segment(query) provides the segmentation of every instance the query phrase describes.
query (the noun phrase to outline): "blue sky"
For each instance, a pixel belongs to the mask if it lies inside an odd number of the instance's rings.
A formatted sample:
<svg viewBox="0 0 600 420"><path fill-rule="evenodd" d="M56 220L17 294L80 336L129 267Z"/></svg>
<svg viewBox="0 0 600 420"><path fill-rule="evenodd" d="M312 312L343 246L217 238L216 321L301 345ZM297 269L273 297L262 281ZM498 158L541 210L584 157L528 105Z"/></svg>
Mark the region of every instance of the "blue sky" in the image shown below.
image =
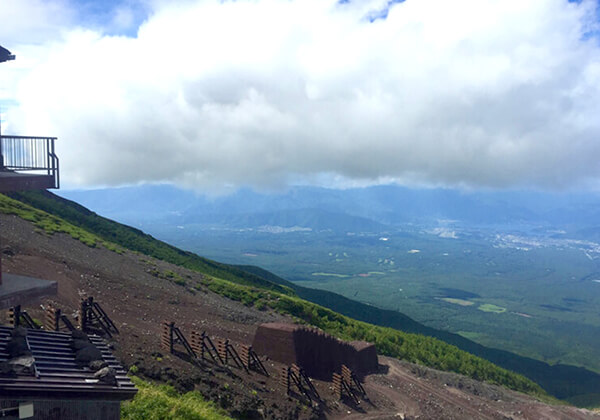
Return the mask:
<svg viewBox="0 0 600 420"><path fill-rule="evenodd" d="M280 188L295 182L344 186L395 183L406 185L472 188L598 189L600 178L600 46L598 39L598 1L523 0L409 0L397 3L381 0L340 2L336 0L131 0L102 2L87 0L10 0L0 3L0 15L6 18L0 30L0 43L17 54L17 61L0 64L0 103L8 110L3 117L4 131L58 136L65 185L88 187L149 182L170 182L204 191L231 190L239 187Z"/></svg>

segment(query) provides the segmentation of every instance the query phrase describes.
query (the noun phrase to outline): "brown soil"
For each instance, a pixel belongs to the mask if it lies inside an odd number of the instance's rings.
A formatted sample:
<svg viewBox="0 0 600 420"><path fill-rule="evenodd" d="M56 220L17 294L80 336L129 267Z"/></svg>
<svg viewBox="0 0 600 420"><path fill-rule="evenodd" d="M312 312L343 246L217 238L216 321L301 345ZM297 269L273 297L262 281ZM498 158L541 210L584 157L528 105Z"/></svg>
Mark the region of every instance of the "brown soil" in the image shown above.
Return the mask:
<svg viewBox="0 0 600 420"><path fill-rule="evenodd" d="M160 346L161 323L166 320L175 322L188 337L192 330L205 331L212 337L228 338L234 345L251 344L256 327L263 322L294 322L289 318L267 311L260 311L217 295L207 290L194 290L202 275L130 251L122 255L102 248L91 248L63 234L48 236L37 232L32 224L14 216L0 215L3 271L57 281L59 285L58 296L38 302L29 302L23 306L34 318L43 319L42 306L50 302L72 318L76 317L80 299L91 295L107 311L121 332L111 341L115 353L126 367L136 365L140 376L169 383L182 391L196 389L231 412L235 418L257 418L290 419L300 418L365 419L575 419L600 418L600 414L567 406L552 406L541 403L530 397L454 374L436 371L386 357L380 357L380 372L366 377L365 386L368 398L357 406L346 400L339 402L333 396L331 383L314 380L314 384L324 401L319 404L312 404L299 398L287 396L279 383L277 375L283 366L269 360L263 360L271 376L266 377L256 373L247 374L238 368L218 366L209 362L194 365L178 355L171 355ZM186 287L152 274L171 270L186 280ZM0 322L6 323L6 314L0 314Z"/></svg>

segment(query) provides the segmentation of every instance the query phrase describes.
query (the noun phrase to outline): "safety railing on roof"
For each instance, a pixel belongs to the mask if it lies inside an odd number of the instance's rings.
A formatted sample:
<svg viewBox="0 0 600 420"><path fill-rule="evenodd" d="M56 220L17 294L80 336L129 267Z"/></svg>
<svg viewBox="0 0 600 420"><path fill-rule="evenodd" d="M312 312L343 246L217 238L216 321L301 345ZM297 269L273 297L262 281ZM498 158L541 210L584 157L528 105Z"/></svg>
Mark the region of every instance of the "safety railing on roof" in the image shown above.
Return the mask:
<svg viewBox="0 0 600 420"><path fill-rule="evenodd" d="M7 135L0 135L0 166L2 171L26 172L30 172L34 174L46 175L51 176L54 180L54 188L59 188L60 183L59 174L59 160L55 152L55 137L39 137Z"/></svg>

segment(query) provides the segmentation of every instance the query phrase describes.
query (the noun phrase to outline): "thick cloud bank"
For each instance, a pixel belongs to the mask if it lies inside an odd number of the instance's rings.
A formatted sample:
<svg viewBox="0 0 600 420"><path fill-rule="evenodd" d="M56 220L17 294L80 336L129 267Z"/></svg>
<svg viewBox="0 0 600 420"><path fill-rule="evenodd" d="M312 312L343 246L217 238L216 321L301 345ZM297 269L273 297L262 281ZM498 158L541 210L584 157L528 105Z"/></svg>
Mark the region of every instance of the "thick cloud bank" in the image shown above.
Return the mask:
<svg viewBox="0 0 600 420"><path fill-rule="evenodd" d="M153 10L134 37L112 36L77 26L72 19L50 28L40 17L44 38L5 46L17 53L17 61L0 65L3 97L16 100L4 122L15 133L59 135L63 179L77 185L112 185L145 181L169 181L208 190L243 185L266 187L330 177L355 182L377 182L383 179L407 183L497 187L532 186L554 188L597 184L600 176L600 45L597 35L598 13L596 1L573 3L562 0L408 0L390 7L386 18L373 20L388 4L380 1L278 0L153 2ZM10 3L23 9L40 2L29 0ZM54 7L68 8L67 3L52 3Z"/></svg>

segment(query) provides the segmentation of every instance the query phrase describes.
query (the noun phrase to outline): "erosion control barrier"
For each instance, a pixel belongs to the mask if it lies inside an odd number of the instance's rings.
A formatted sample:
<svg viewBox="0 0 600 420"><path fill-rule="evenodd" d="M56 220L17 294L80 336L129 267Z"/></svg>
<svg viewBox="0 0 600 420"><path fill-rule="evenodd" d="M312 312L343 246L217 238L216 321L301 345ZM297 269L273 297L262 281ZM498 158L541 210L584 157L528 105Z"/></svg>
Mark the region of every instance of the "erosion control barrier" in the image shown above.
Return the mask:
<svg viewBox="0 0 600 420"><path fill-rule="evenodd" d="M317 329L295 324L275 323L268 323L258 326L252 345L256 353L267 356L271 359L287 365L296 364L304 369L308 376L326 381L330 380L332 372L340 372L342 365L347 365L360 378L369 373L376 372L378 367L377 353L374 344L360 341L346 342L338 339Z"/></svg>
<svg viewBox="0 0 600 420"><path fill-rule="evenodd" d="M241 345L239 354L243 364L249 369L247 370L253 370L264 375L268 377L269 374L262 362L260 360L257 354L253 350L252 346Z"/></svg>
<svg viewBox="0 0 600 420"><path fill-rule="evenodd" d="M22 310L20 305L16 305L16 306L9 308L8 312L9 324L15 328L22 326L26 328L35 329L40 329L40 326L34 322L34 321L25 310Z"/></svg>
<svg viewBox="0 0 600 420"><path fill-rule="evenodd" d="M119 332L116 326L107 314L99 304L95 302L93 297L89 297L86 299L82 299L80 306L80 310L79 325L82 331L88 332L92 329L99 330L108 336L111 337Z"/></svg>
<svg viewBox="0 0 600 420"><path fill-rule="evenodd" d="M60 331L64 329L71 331L75 331L76 329L69 319L64 315L60 309L49 306L46 309L46 313L44 326L45 330L50 331Z"/></svg>

